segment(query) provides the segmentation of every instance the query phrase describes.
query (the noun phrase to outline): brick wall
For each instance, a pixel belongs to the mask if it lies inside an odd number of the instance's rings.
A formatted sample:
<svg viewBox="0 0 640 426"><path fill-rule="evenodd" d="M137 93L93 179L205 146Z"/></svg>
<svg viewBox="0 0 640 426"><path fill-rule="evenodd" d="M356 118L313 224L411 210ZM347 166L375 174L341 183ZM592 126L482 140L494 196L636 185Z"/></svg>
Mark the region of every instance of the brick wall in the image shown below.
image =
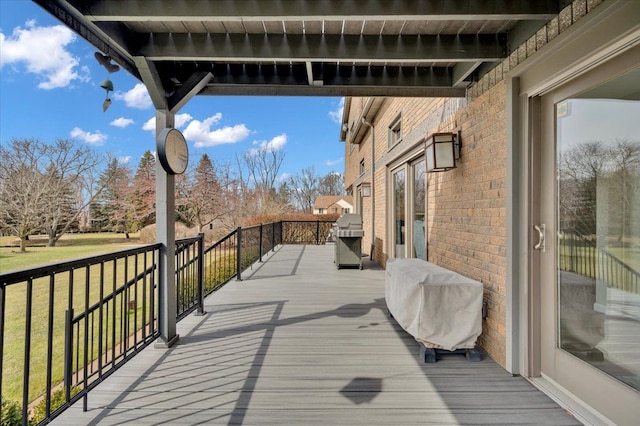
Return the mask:
<svg viewBox="0 0 640 426"><path fill-rule="evenodd" d="M462 156L455 169L442 173L432 173L428 175L428 200L427 204L429 253L430 261L482 282L484 286L484 298L488 305L488 317L483 322L483 333L479 340L480 345L501 365L505 366L506 312L506 121L505 111L506 91L504 81L478 97L455 116L454 122L461 130Z"/></svg>
<svg viewBox="0 0 640 426"><path fill-rule="evenodd" d="M402 156L419 148L418 138L437 131L461 130L462 154L456 169L441 173L427 174L427 220L428 260L482 282L484 286L484 297L488 307L488 316L483 322L483 332L478 343L500 364L505 367L506 351L506 117L506 86L504 78L510 70L524 61L600 4L603 0L576 0L569 4L560 14L514 51L501 63L469 88L465 101L437 98L387 98L375 119L376 160L375 183L375 244L374 259L384 266L388 258L388 218L391 202L387 197L390 166L402 162ZM347 142L345 160L345 182L347 186L359 180L371 180L371 131L351 152ZM402 113L403 141L391 150L387 148L389 124ZM364 252L370 249L370 220L371 199L366 197L363 201ZM359 115L367 98L352 98L350 122ZM359 161L365 158L365 175L359 176Z"/></svg>

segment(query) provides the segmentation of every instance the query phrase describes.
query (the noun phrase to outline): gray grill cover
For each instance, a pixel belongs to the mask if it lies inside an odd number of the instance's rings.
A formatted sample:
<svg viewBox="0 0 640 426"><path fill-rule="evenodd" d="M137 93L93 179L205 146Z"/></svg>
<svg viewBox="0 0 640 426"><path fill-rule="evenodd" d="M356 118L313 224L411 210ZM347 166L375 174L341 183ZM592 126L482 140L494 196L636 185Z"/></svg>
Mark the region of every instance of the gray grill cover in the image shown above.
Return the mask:
<svg viewBox="0 0 640 426"><path fill-rule="evenodd" d="M412 259L389 259L386 264L385 283L385 296L388 309L399 324L418 341L428 347L452 350L463 348L473 348L482 330L482 307L483 287L481 283L439 266L422 260Z"/></svg>

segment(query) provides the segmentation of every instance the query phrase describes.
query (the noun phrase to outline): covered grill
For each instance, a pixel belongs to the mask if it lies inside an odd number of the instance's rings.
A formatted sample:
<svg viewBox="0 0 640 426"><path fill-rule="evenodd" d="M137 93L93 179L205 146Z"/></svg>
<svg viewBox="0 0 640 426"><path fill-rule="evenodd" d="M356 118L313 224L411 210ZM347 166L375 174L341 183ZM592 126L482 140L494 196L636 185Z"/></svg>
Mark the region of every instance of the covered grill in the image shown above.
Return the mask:
<svg viewBox="0 0 640 426"><path fill-rule="evenodd" d="M332 231L335 242L335 264L338 269L345 266L356 266L362 269L361 256L361 243L364 233L362 225L362 217L358 214L344 214L339 217L334 226Z"/></svg>

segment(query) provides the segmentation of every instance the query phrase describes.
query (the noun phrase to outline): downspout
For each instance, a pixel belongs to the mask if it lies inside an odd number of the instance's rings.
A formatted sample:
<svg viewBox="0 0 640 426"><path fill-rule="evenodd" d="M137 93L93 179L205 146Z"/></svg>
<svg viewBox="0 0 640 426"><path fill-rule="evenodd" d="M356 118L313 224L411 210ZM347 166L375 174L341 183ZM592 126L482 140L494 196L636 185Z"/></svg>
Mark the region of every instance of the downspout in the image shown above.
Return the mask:
<svg viewBox="0 0 640 426"><path fill-rule="evenodd" d="M375 129L374 125L366 121L366 119L362 116L362 123L370 128L372 136L371 151L371 181L370 185L371 195L371 239L370 256L370 260L373 260L374 251L375 243Z"/></svg>

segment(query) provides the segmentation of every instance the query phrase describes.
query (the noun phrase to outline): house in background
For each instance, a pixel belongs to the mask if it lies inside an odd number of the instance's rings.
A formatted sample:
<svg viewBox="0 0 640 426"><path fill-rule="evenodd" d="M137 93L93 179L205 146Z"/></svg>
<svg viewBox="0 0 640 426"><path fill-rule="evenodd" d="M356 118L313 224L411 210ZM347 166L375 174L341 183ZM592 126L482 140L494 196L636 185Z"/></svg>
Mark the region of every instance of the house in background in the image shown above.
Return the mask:
<svg viewBox="0 0 640 426"><path fill-rule="evenodd" d="M347 200L351 197L345 196L318 196L315 201L313 208L313 215L328 214L336 214L353 213L353 205Z"/></svg>
<svg viewBox="0 0 640 426"><path fill-rule="evenodd" d="M640 263L630 255L640 249L640 55L640 1L572 1L525 43L510 47L511 54L467 88L465 97L346 97L339 139L345 142L345 187L364 223L363 250L384 267L389 258L419 257L483 283L488 312L478 344L510 373L522 375L587 424L637 424L640 414Z"/></svg>

